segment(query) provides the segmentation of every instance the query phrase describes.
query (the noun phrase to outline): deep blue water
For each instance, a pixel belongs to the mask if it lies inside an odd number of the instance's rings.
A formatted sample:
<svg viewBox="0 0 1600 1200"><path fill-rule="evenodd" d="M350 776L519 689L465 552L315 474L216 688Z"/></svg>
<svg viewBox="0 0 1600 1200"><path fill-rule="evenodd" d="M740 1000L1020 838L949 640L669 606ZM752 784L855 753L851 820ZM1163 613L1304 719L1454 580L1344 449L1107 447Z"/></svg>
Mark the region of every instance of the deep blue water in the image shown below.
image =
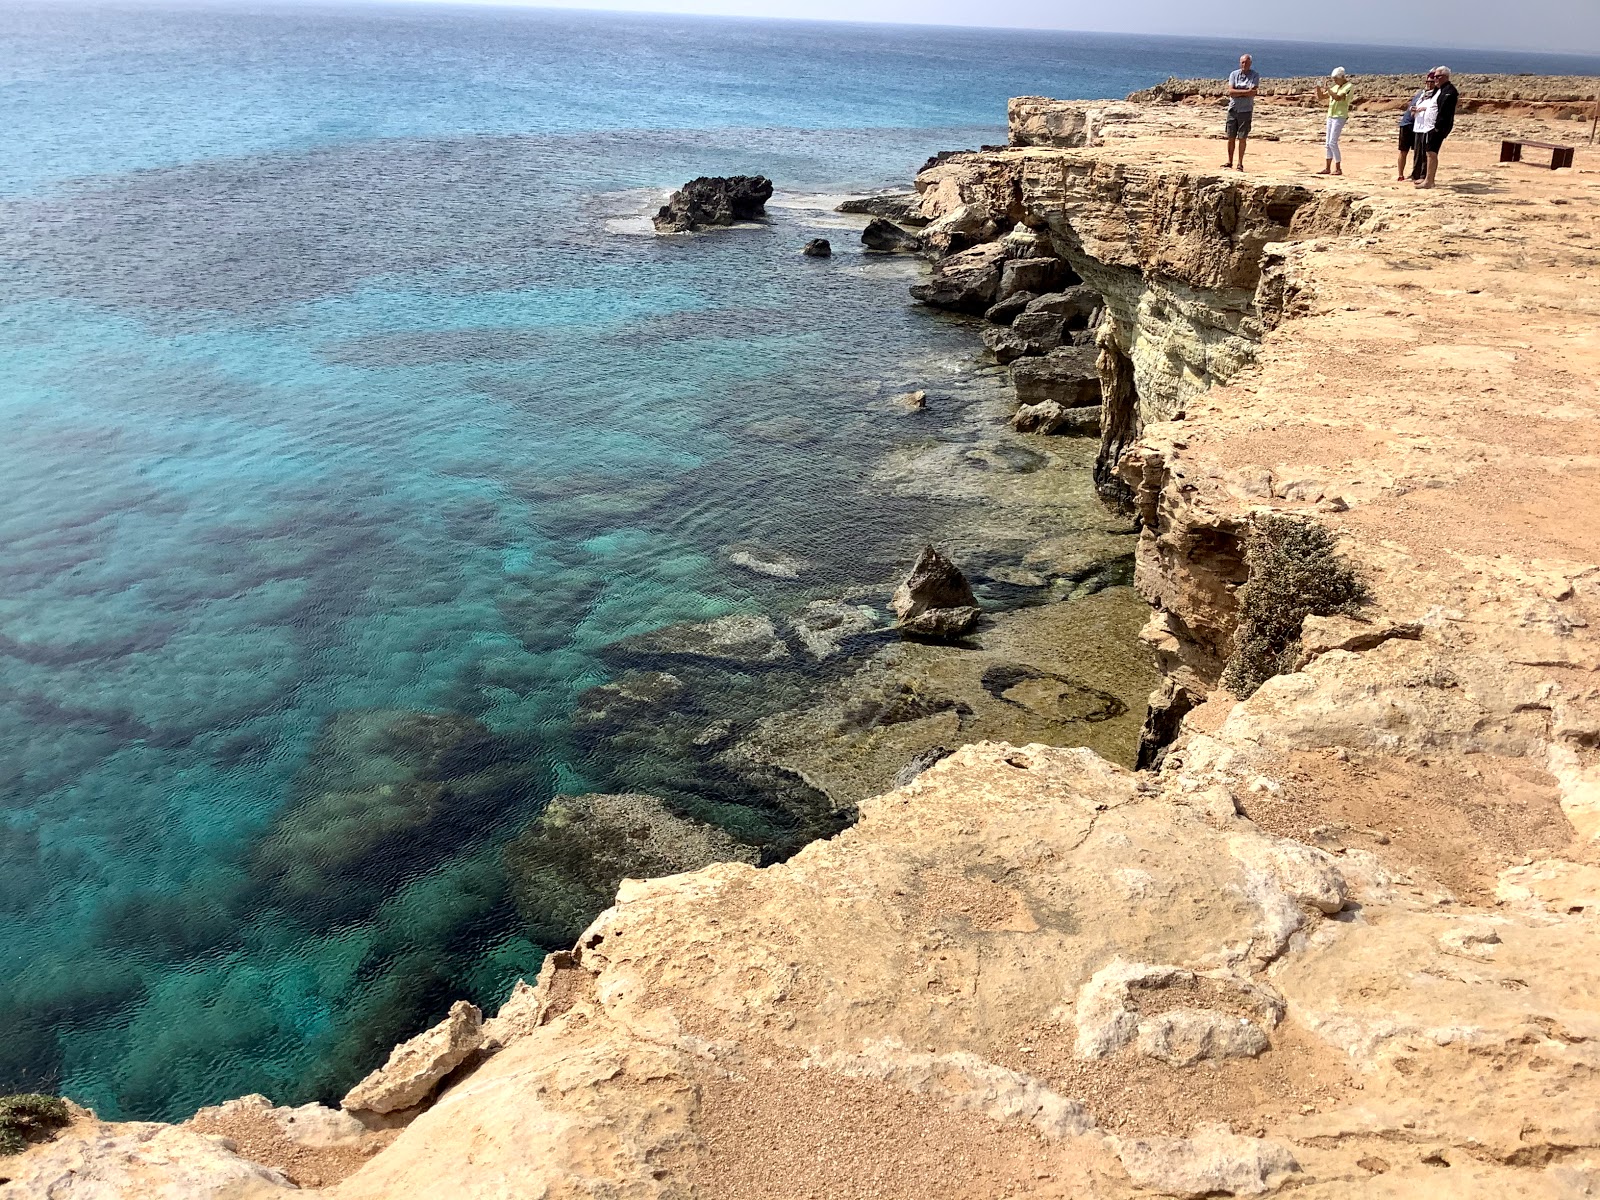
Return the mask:
<svg viewBox="0 0 1600 1200"><path fill-rule="evenodd" d="M651 789L781 854L816 832L795 807L679 766L673 746L597 738L583 695L630 665L618 640L680 620L792 609L804 600L882 583L948 515L935 504L870 493L870 468L900 433L884 423L884 397L925 379L930 361L971 354L967 333L904 304L910 266L853 254L825 195L901 183L933 150L997 139L1009 94L1118 95L1168 76L1225 72L1232 45L1163 39L790 24L435 7L96 8L51 4L0 8L0 480L0 1090L57 1089L110 1115L171 1117L252 1089L286 1102L336 1095L391 1045L464 995L490 1004L543 956L508 894L500 847L555 791ZM766 172L783 191L769 225L700 239L651 239L635 229L655 194L693 175ZM1257 45L1266 72L1413 69L1440 52ZM728 562L728 547L748 541L810 563L799 582L752 575ZM1595 70L1596 62L1452 52L1457 69ZM832 235L846 252L822 265L795 254L815 234ZM728 708L752 704L738 680L722 679ZM443 736L452 764L415 764Z"/></svg>

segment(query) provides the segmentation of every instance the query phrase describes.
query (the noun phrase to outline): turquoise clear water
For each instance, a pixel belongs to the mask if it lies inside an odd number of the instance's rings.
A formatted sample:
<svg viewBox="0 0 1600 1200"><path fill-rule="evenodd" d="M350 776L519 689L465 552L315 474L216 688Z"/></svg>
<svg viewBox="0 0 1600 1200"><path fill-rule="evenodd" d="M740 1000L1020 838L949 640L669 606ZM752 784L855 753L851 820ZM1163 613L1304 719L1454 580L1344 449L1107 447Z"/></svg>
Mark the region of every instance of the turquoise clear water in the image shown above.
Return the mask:
<svg viewBox="0 0 1600 1200"><path fill-rule="evenodd" d="M902 183L933 150L995 140L1009 94L1117 95L1165 77L1226 70L1231 47L1194 41L740 22L418 6L143 9L55 4L0 8L0 95L7 123L0 196L0 804L0 1090L60 1090L110 1116L169 1117L254 1089L288 1102L335 1096L388 1048L463 996L491 1004L543 957L509 895L500 848L556 792L649 787L781 855L822 829L748 779L722 778L649 730L593 735L582 697L632 665L619 640L666 624L739 612L773 612L889 579L948 511L871 491L871 467L903 431L884 422L885 396L917 384L929 359L971 354L970 334L905 304L908 264L862 259L828 213L830 194ZM338 822L315 798L383 776L381 747L338 740L373 709L461 715L487 730L445 812L397 809L394 830ZM783 192L769 224L699 239L651 239L636 227L657 193L697 174L768 173ZM756 576L729 563L728 546L749 541L810 563L800 582ZM723 675L698 681L734 713L803 682ZM1258 56L1272 72L1323 69L1329 48L1282 45ZM1593 70L1595 63L1455 54L1459 68ZM1439 53L1340 50L1351 69L1409 69ZM820 265L796 254L816 234L835 237L844 253Z"/></svg>

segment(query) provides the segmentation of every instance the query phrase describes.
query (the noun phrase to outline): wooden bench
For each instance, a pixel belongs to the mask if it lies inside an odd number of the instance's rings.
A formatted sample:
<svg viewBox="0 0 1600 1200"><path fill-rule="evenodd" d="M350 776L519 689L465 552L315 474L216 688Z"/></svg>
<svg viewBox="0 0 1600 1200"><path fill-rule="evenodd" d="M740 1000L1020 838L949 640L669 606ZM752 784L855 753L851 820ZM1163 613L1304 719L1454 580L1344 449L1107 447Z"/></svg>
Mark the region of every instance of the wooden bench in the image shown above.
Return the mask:
<svg viewBox="0 0 1600 1200"><path fill-rule="evenodd" d="M1518 141L1502 140L1500 162L1521 162L1524 148L1533 148L1551 151L1550 169L1572 168L1573 163L1574 147L1536 141Z"/></svg>

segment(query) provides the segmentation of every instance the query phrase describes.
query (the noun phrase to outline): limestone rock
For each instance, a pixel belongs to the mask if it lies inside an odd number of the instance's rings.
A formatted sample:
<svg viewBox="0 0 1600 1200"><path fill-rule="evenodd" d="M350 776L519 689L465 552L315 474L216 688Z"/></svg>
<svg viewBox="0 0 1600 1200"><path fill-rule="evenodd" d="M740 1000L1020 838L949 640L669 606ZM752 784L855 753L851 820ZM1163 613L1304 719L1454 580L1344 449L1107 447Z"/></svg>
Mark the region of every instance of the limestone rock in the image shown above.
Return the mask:
<svg viewBox="0 0 1600 1200"><path fill-rule="evenodd" d="M1028 306L1036 297L1031 293L1022 290L993 305L983 313L985 320L998 325L1008 325L1019 315L1026 310Z"/></svg>
<svg viewBox="0 0 1600 1200"><path fill-rule="evenodd" d="M1149 1137L1117 1139L1117 1154L1135 1183L1172 1196L1189 1197L1224 1195L1261 1195L1279 1188L1301 1170L1293 1154L1278 1142L1234 1135L1224 1127L1213 1127L1190 1138Z"/></svg>
<svg viewBox="0 0 1600 1200"><path fill-rule="evenodd" d="M1239 1057L1255 1057L1269 1049L1270 1043L1265 1031L1248 1019L1210 1009L1177 1008L1142 1019L1137 1026L1136 1046L1140 1054L1178 1066L1188 1066L1200 1061Z"/></svg>
<svg viewBox="0 0 1600 1200"><path fill-rule="evenodd" d="M942 258L935 264L931 279L910 288L913 298L932 307L980 315L989 309L997 301L1005 249L998 244L988 243Z"/></svg>
<svg viewBox="0 0 1600 1200"><path fill-rule="evenodd" d="M544 1009L541 993L523 979L518 979L510 994L497 1011L495 1016L484 1021L482 1048L486 1051L498 1050L520 1037L528 1035L539 1025Z"/></svg>
<svg viewBox="0 0 1600 1200"><path fill-rule="evenodd" d="M753 573L779 579L798 579L810 565L806 560L796 555L762 546L746 543L727 546L725 552L730 563Z"/></svg>
<svg viewBox="0 0 1600 1200"><path fill-rule="evenodd" d="M802 250L802 254L807 257L818 258L827 258L832 256L832 249L830 241L824 238L808 240Z"/></svg>
<svg viewBox="0 0 1600 1200"><path fill-rule="evenodd" d="M1065 285L1075 281L1076 277L1066 263L1054 257L1014 258L1004 264L996 300L1003 300L1024 290L1038 294L1052 293Z"/></svg>
<svg viewBox="0 0 1600 1200"><path fill-rule="evenodd" d="M1025 356L1037 356L1043 354L1050 348L1005 325L999 325L982 330L981 337L984 345L998 364L1007 365Z"/></svg>
<svg viewBox="0 0 1600 1200"><path fill-rule="evenodd" d="M882 253L916 253L922 248L922 241L918 236L881 217L874 217L863 231L861 240L864 247L871 252Z"/></svg>
<svg viewBox="0 0 1600 1200"><path fill-rule="evenodd" d="M294 1107L273 1105L267 1096L252 1094L216 1106L201 1109L195 1115L195 1120L225 1121L242 1114L258 1115L273 1123L286 1141L316 1149L359 1145L368 1133L367 1127L347 1112L312 1103Z"/></svg>
<svg viewBox="0 0 1600 1200"><path fill-rule="evenodd" d="M981 614L969 583L956 565L933 547L929 546L924 549L905 580L895 591L891 604L903 630L929 637L953 637L965 632L975 624Z"/></svg>
<svg viewBox="0 0 1600 1200"><path fill-rule="evenodd" d="M847 646L882 629L884 623L877 611L868 605L851 603L843 599L812 601L795 617L791 627L797 638L814 659L822 660L838 654Z"/></svg>
<svg viewBox="0 0 1600 1200"><path fill-rule="evenodd" d="M483 1035L480 1011L471 1003L456 1001L443 1021L394 1049L384 1064L355 1085L340 1101L345 1112L368 1112L382 1115L414 1107L427 1099L438 1085L482 1045Z"/></svg>
<svg viewBox="0 0 1600 1200"><path fill-rule="evenodd" d="M1065 319L1067 330L1087 329L1093 316L1103 308L1102 298L1090 287L1081 284L1061 291L1039 295L1029 302L1026 311L1031 314L1051 314Z"/></svg>
<svg viewBox="0 0 1600 1200"><path fill-rule="evenodd" d="M921 236L922 247L930 254L938 258L943 258L994 240L999 230L996 223L983 206L962 205L945 213L924 227Z"/></svg>
<svg viewBox="0 0 1600 1200"><path fill-rule="evenodd" d="M666 233L689 232L712 226L727 226L761 217L773 191L772 182L763 176L736 176L732 177L702 177L692 180L675 192L653 218L656 231Z"/></svg>
<svg viewBox="0 0 1600 1200"><path fill-rule="evenodd" d="M283 1174L240 1158L224 1140L184 1128L150 1123L114 1124L90 1121L67 1130L55 1139L19 1155L0 1159L0 1200L252 1200L300 1193Z"/></svg>
<svg viewBox="0 0 1600 1200"><path fill-rule="evenodd" d="M928 220L921 215L921 198L916 192L897 192L847 199L838 205L834 211L848 214L867 215L884 218L900 224L914 225L926 225Z"/></svg>
<svg viewBox="0 0 1600 1200"><path fill-rule="evenodd" d="M1011 375L1019 403L1030 405L1052 400L1068 408L1100 404L1101 390L1096 351L1092 348L1074 346L1058 348L1042 356L1018 359L1011 364Z"/></svg>

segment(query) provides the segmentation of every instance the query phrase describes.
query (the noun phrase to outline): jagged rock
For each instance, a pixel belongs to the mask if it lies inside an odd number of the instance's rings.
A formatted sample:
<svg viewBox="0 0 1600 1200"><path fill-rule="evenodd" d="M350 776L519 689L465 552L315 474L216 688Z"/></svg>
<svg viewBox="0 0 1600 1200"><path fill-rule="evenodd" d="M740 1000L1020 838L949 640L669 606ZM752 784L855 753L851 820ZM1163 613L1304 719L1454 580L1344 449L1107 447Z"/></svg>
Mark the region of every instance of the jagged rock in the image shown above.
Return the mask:
<svg viewBox="0 0 1600 1200"><path fill-rule="evenodd" d="M1192 1138L1150 1137L1117 1139L1117 1153L1129 1175L1140 1185L1172 1196L1259 1195L1275 1190L1301 1170L1291 1151L1273 1141L1233 1135L1225 1126L1213 1126L1197 1132Z"/></svg>
<svg viewBox="0 0 1600 1200"><path fill-rule="evenodd" d="M997 299L1002 300L1019 292L1027 291L1037 294L1051 293L1076 280L1076 276L1064 261L1052 257L1013 258L1005 263L999 285Z"/></svg>
<svg viewBox="0 0 1600 1200"><path fill-rule="evenodd" d="M896 775L893 784L893 789L899 789L907 786L930 768L949 756L953 751L943 746L935 746L912 757Z"/></svg>
<svg viewBox="0 0 1600 1200"><path fill-rule="evenodd" d="M790 658L790 653L771 618L764 615L734 614L709 621L678 624L625 638L606 648L609 653L627 656L694 659L737 666L758 666L778 663Z"/></svg>
<svg viewBox="0 0 1600 1200"><path fill-rule="evenodd" d="M831 257L832 253L831 243L826 238L817 238L807 242L801 251L804 256L816 258L824 258Z"/></svg>
<svg viewBox="0 0 1600 1200"><path fill-rule="evenodd" d="M765 203L773 193L773 184L765 176L736 176L732 177L701 177L690 181L673 194L652 220L657 232L688 232L711 226L729 226L738 221L752 220L763 215Z"/></svg>
<svg viewBox="0 0 1600 1200"><path fill-rule="evenodd" d="M946 638L958 636L971 628L981 616L972 588L958 567L935 548L929 545L922 552L907 578L896 590L890 605L899 618L899 627L903 630L925 636Z"/></svg>
<svg viewBox="0 0 1600 1200"><path fill-rule="evenodd" d="M989 243L941 259L935 264L932 276L927 282L915 285L910 290L914 299L929 306L980 315L996 302L1005 249L997 244Z"/></svg>
<svg viewBox="0 0 1600 1200"><path fill-rule="evenodd" d="M516 1039L527 1035L539 1026L544 1010L543 993L519 977L512 991L493 1017L483 1021L483 1050L490 1052L498 1050Z"/></svg>
<svg viewBox="0 0 1600 1200"><path fill-rule="evenodd" d="M355 1085L340 1101L341 1108L352 1113L367 1112L382 1115L414 1107L427 1099L441 1081L480 1047L483 1039L481 1012L477 1007L463 1000L452 1005L448 1016L434 1027L395 1047L384 1064Z"/></svg>
<svg viewBox="0 0 1600 1200"><path fill-rule="evenodd" d="M1010 365L1011 375L1019 403L1031 405L1053 400L1067 408L1098 405L1101 399L1100 380L1097 362L1098 354L1094 347L1059 347L1045 355L1019 358Z"/></svg>
<svg viewBox="0 0 1600 1200"><path fill-rule="evenodd" d="M1007 365L1023 357L1040 356L1050 348L1030 339L1012 327L1002 325L984 329L981 334L981 339L985 347L996 361L1002 365Z"/></svg>
<svg viewBox="0 0 1600 1200"><path fill-rule="evenodd" d="M622 880L655 878L697 869L714 862L756 862L758 853L717 828L673 814L659 798L638 794L557 796L539 817L505 847L503 859L515 901L534 938L546 945L570 944L595 915L611 903Z"/></svg>
<svg viewBox="0 0 1600 1200"><path fill-rule="evenodd" d="M998 325L1008 325L1019 315L1026 310L1028 304L1036 298L1031 293L1025 291L1016 293L1008 298L993 305L983 315L985 320Z"/></svg>
<svg viewBox="0 0 1600 1200"><path fill-rule="evenodd" d="M303 1194L280 1172L242 1159L227 1141L182 1127L138 1122L115 1124L92 1121L70 1128L53 1141L18 1156L0 1159L0 1198L6 1200L242 1200Z"/></svg>
<svg viewBox="0 0 1600 1200"><path fill-rule="evenodd" d="M1065 408L1055 401L1045 401L1037 404L1020 406L1011 418L1012 428L1019 432L1053 435L1097 436L1100 431L1100 412L1098 407Z"/></svg>
<svg viewBox="0 0 1600 1200"><path fill-rule="evenodd" d="M878 253L917 253L922 247L921 238L883 218L874 217L862 232L862 244L867 250Z"/></svg>
<svg viewBox="0 0 1600 1200"><path fill-rule="evenodd" d="M919 389L914 391L898 394L893 398L893 402L902 409L909 412L920 412L925 410L927 406L927 391Z"/></svg>
<svg viewBox="0 0 1600 1200"><path fill-rule="evenodd" d="M847 199L836 207L835 211L842 213L880 217L902 224L917 226L927 224L929 220L921 215L921 197L915 192L889 193L865 197Z"/></svg>

